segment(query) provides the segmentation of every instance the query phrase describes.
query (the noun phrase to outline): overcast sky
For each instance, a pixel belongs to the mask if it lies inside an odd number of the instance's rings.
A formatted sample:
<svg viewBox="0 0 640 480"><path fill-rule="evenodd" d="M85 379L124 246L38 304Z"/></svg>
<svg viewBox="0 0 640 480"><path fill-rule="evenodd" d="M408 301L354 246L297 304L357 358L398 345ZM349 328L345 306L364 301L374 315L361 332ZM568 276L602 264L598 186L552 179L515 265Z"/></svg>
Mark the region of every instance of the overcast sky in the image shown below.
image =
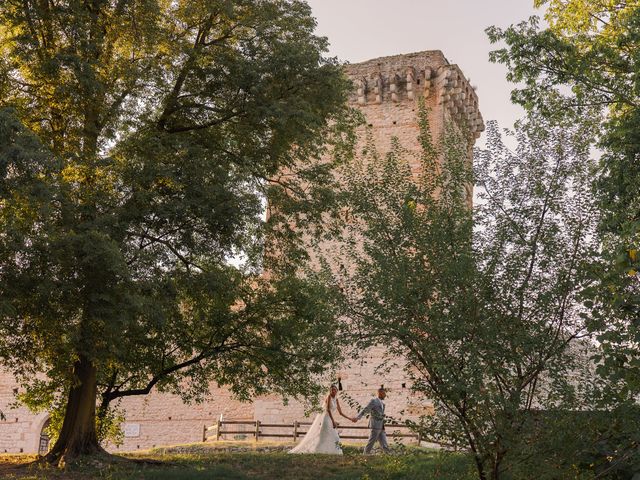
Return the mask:
<svg viewBox="0 0 640 480"><path fill-rule="evenodd" d="M481 111L485 120L499 120L501 127L510 127L521 114L521 109L511 104L509 98L512 87L505 79L505 66L489 63L488 54L495 47L490 44L484 31L488 26L495 25L504 27L542 13L533 8L533 0L318 0L307 0L318 22L317 34L328 37L331 45L330 53L344 61L354 63L382 56L415 52L425 50L441 50L450 62L458 64L477 89Z"/></svg>

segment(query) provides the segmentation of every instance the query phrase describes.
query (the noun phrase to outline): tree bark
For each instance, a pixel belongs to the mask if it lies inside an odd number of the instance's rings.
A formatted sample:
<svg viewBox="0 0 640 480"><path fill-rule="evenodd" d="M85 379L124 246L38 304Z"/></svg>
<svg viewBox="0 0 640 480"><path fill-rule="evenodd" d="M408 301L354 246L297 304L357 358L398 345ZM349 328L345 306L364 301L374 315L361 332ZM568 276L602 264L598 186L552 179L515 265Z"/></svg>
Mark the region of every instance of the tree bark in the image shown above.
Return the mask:
<svg viewBox="0 0 640 480"><path fill-rule="evenodd" d="M476 454L474 457L477 473L478 471L478 476L479 480L488 480L488 477L485 470L485 465L481 458Z"/></svg>
<svg viewBox="0 0 640 480"><path fill-rule="evenodd" d="M502 477L501 475L501 471L500 467L502 463L502 461L504 457L504 453L500 451L498 452L497 452L495 457L491 474L491 479L494 480L498 480Z"/></svg>
<svg viewBox="0 0 640 480"><path fill-rule="evenodd" d="M63 424L58 438L51 450L44 459L50 463L68 462L69 460L82 455L90 455L104 452L99 443L96 432L96 405L97 381L96 368L90 360L84 356L81 356L74 366L74 374L75 384L70 388Z"/></svg>

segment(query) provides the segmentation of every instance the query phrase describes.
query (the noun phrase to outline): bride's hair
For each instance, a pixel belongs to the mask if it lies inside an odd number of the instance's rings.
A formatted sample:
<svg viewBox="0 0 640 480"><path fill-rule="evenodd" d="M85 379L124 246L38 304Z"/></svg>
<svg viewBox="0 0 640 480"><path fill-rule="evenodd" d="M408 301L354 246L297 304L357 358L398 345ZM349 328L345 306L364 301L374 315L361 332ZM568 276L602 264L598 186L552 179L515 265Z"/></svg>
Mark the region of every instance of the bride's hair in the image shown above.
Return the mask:
<svg viewBox="0 0 640 480"><path fill-rule="evenodd" d="M334 388L336 388L336 390L338 390L338 386L335 384L331 384L330 386L330 390Z"/></svg>

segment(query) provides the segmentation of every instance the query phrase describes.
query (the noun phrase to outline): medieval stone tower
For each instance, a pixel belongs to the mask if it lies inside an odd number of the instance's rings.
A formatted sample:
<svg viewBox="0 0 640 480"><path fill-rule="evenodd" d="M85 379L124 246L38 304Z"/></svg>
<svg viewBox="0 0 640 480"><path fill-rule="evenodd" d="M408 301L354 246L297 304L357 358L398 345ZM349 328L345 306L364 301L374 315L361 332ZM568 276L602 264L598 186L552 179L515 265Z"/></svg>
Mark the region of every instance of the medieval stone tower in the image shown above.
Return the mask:
<svg viewBox="0 0 640 480"><path fill-rule="evenodd" d="M450 64L441 51L425 51L411 54L379 58L347 66L346 72L356 86L349 99L351 105L358 108L364 115L366 124L360 133L360 142L364 142L364 128L370 128L378 151L383 154L389 150L393 137L397 138L404 148L414 151L419 151L418 100L423 98L429 113L429 122L434 142L444 133L445 126L455 128L466 136L470 160L474 143L484 129L484 123L478 108L478 96L458 66ZM361 360L353 362L335 373L340 380L344 393L361 403L373 395L380 385L384 385L389 394L386 413L395 418L415 417L432 409L432 405L411 397L409 381L401 367L393 367L382 372L377 369L383 362L394 363L386 354L384 345L364 352ZM303 417L304 411L301 405L292 404L284 406L279 398L259 398L255 403L254 413L257 419L270 423L292 422ZM320 247L324 250L331 250L331 245ZM413 165L413 169L416 173L420 165Z"/></svg>
<svg viewBox="0 0 640 480"><path fill-rule="evenodd" d="M380 152L387 151L394 135L406 149L415 150L419 149L417 117L418 98L424 97L434 138L442 135L445 125L456 126L467 135L469 152L484 127L476 93L458 66L450 64L440 51L427 51L381 58L347 66L346 72L356 86L348 102L361 110L373 132L374 140ZM222 415L227 419L255 419L267 423L293 422L304 418L304 407L296 403L285 404L277 396L257 398L253 403L241 403L233 399L229 392L222 388L212 388L214 394L208 402L196 405L185 405L177 396L155 393L143 397L129 398L121 405L126 413L124 444L117 449L121 451L143 449L157 446L203 441L203 426L213 424ZM362 361L354 362L337 372L345 393L362 403L368 399L382 383L390 391L387 412L394 417L418 415L431 409L431 405L415 401L409 394L410 386L402 370L397 368L383 374L375 371L386 356L383 346L369 350ZM40 436L49 416L45 413L34 415L24 408L10 409L17 386L11 376L0 371L0 410L6 414L6 421L0 421L0 453L38 452L39 447L46 448L46 436Z"/></svg>

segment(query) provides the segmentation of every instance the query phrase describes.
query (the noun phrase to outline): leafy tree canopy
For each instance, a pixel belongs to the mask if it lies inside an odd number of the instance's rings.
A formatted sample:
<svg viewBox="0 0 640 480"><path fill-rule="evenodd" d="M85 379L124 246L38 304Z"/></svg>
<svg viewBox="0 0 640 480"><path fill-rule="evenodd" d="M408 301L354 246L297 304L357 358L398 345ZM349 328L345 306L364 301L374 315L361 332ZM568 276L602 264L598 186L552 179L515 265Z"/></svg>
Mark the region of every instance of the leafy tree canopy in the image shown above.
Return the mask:
<svg viewBox="0 0 640 480"><path fill-rule="evenodd" d="M0 8L0 358L26 385L25 399L37 407L56 407L65 412L60 437L49 458L98 450L94 420L96 396L100 399L100 416L106 419L110 402L126 396L148 393L152 388L179 393L186 399L201 399L211 381L228 386L244 400L269 390L292 396L314 392L314 378L335 356L330 295L318 280L298 273L304 254L297 246L295 224L314 222L329 196L331 163L318 160L326 150L349 140L350 114L344 106L349 86L337 61L323 57L328 42L314 35L315 22L306 3L296 0L49 0L6 0ZM265 198L277 213L263 220ZM278 254L264 254L265 242Z"/></svg>
<svg viewBox="0 0 640 480"><path fill-rule="evenodd" d="M593 184L601 210L599 237L602 258L592 266L593 285L587 293L591 298L588 303L595 314L589 328L598 333L604 355L598 359L601 363L600 372L611 380L603 393L608 402L633 401L640 389L640 353L637 347L640 336L640 257L638 253L640 242L640 110L640 3L636 0L538 0L535 5L547 8L545 17L550 27L541 29L536 18L505 29L492 27L487 31L492 42L502 42L507 46L492 53L492 59L509 67L508 79L522 84L512 92L515 101L549 118L560 115L580 117L587 108L599 108L592 115L596 119L603 114L593 142L602 152L599 169L594 175Z"/></svg>
<svg viewBox="0 0 640 480"><path fill-rule="evenodd" d="M504 29L492 27L487 30L491 42L505 42L507 47L492 52L491 59L509 67L508 79L514 82L522 82L523 86L515 89L512 96L515 102L551 115L569 111L581 111L587 106L599 106L607 109L608 117L603 123L599 143L605 152L599 186L603 206L609 212L605 226L616 230L629 221L637 223L639 215L637 192L639 166L637 162L639 148L640 104L640 3L633 1L599 0L595 1L572 0L537 0L536 6L547 6L545 18L551 27L540 30L538 18L534 17L527 22ZM558 96L550 93L554 90L563 94L562 101L558 103Z"/></svg>

